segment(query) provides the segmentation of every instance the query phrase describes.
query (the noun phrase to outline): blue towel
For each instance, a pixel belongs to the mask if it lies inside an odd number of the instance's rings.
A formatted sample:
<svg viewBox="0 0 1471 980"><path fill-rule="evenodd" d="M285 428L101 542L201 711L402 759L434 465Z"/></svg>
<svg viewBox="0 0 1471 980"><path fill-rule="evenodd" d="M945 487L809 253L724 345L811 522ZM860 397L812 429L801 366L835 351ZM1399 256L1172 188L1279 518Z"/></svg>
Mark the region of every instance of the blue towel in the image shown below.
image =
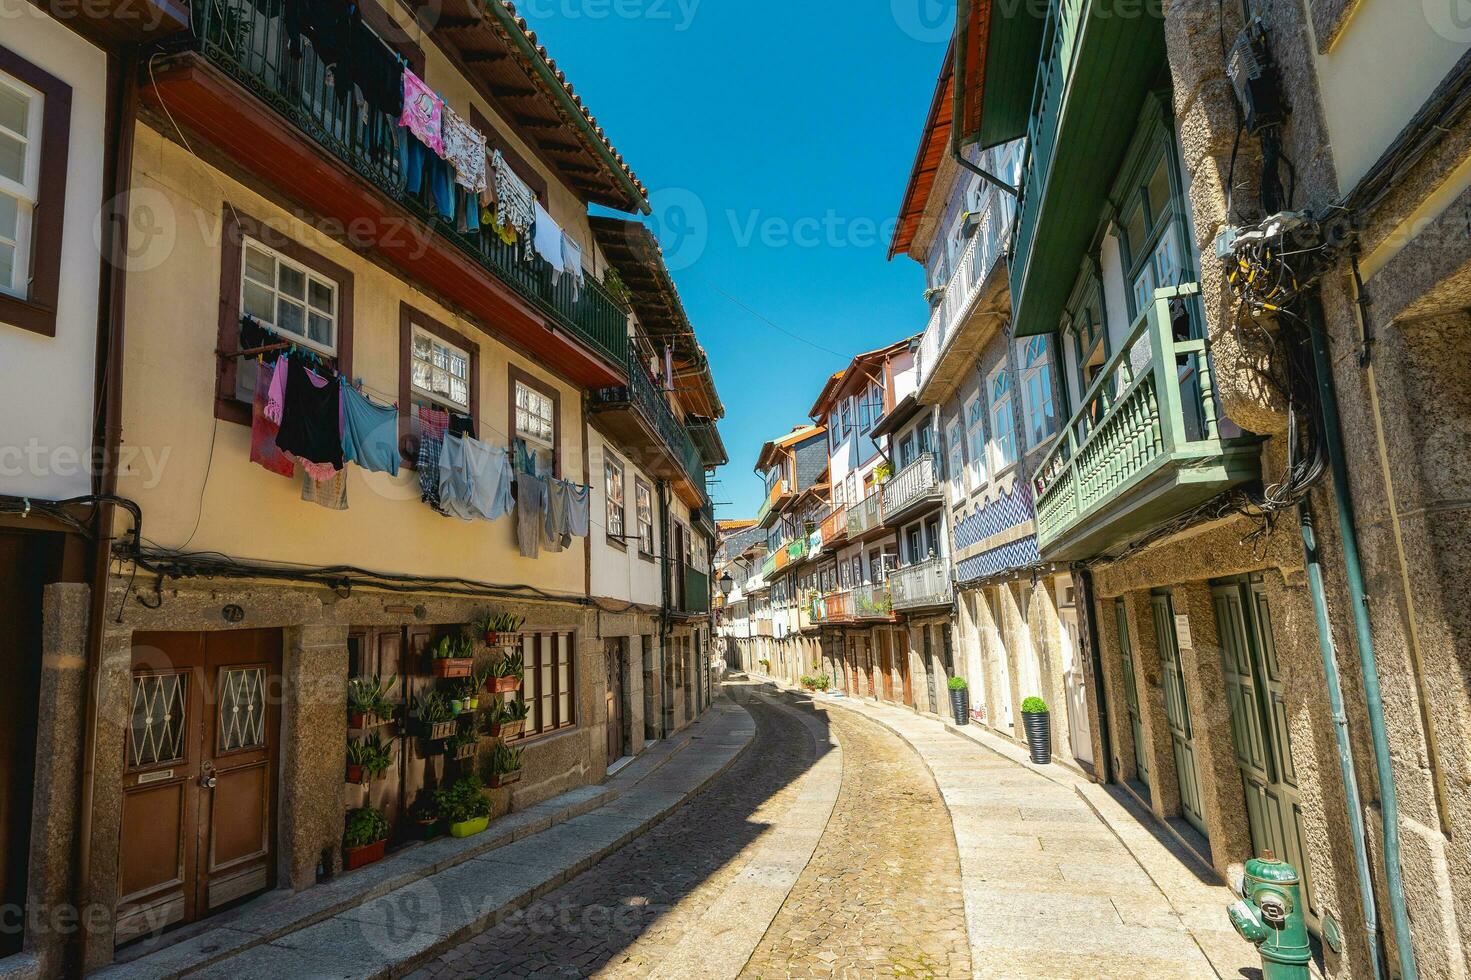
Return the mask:
<svg viewBox="0 0 1471 980"><path fill-rule="evenodd" d="M394 476L398 474L400 455L398 447L398 411L393 407L376 405L354 387L344 385L342 402L343 412L342 448L344 460L355 462L366 470L387 473Z"/></svg>

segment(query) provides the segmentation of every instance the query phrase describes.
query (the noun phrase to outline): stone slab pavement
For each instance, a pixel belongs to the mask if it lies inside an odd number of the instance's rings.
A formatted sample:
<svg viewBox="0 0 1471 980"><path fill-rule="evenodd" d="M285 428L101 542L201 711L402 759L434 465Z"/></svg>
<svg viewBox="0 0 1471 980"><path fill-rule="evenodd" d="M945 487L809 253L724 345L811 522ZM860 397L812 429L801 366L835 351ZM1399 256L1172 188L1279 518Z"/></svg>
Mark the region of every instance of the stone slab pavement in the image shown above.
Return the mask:
<svg viewBox="0 0 1471 980"><path fill-rule="evenodd" d="M551 891L659 823L738 760L754 739L755 725L745 709L722 698L695 724L650 749L600 785L582 787L498 819L487 832L462 840L448 838L411 847L373 865L297 893L277 892L218 917L194 933L168 934L153 946L132 947L132 958L92 974L110 980L153 980L184 976L277 980L284 978L377 978L403 975L441 949L472 935Z"/></svg>

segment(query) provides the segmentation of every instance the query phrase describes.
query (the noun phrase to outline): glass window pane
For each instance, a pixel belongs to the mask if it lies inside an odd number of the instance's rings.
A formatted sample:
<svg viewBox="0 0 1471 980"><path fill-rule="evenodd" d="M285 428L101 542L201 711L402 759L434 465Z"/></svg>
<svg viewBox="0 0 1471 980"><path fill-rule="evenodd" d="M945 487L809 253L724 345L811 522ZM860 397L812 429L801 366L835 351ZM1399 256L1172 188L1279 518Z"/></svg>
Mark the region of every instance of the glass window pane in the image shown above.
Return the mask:
<svg viewBox="0 0 1471 980"><path fill-rule="evenodd" d="M300 306L290 302L284 298L278 298L276 324L279 329L299 335L304 337L304 309Z"/></svg>
<svg viewBox="0 0 1471 980"><path fill-rule="evenodd" d="M275 322L274 294L268 289L251 282L247 281L244 288L244 312L266 322Z"/></svg>
<svg viewBox="0 0 1471 980"><path fill-rule="evenodd" d="M570 695L564 691L558 695L558 703L559 717L562 724L570 724L572 720L570 709Z"/></svg>
<svg viewBox="0 0 1471 980"><path fill-rule="evenodd" d="M312 307L329 315L333 313L335 300L334 289L329 284L313 279L309 285L309 302Z"/></svg>
<svg viewBox="0 0 1471 980"><path fill-rule="evenodd" d="M245 277L270 287L274 287L275 275L275 265L274 260L271 256L247 245L245 252Z"/></svg>
<svg viewBox="0 0 1471 980"><path fill-rule="evenodd" d="M1139 257L1139 252L1146 236L1146 230L1144 210L1141 202L1135 206L1129 215L1125 223L1125 245L1128 259L1131 264L1137 261Z"/></svg>
<svg viewBox="0 0 1471 980"><path fill-rule="evenodd" d="M28 137L29 97L0 82L0 125L23 137Z"/></svg>
<svg viewBox="0 0 1471 980"><path fill-rule="evenodd" d="M451 379L449 390L449 398L457 405L463 407L467 407L469 403L468 392L468 387L464 381L457 379Z"/></svg>
<svg viewBox="0 0 1471 980"><path fill-rule="evenodd" d="M419 332L415 332L412 337L413 351L414 357L426 360L428 360L431 346L431 342L428 336Z"/></svg>
<svg viewBox="0 0 1471 980"><path fill-rule="evenodd" d="M14 290L18 288L14 282L15 246L6 244L0 246L0 289L7 290Z"/></svg>
<svg viewBox="0 0 1471 980"><path fill-rule="evenodd" d="M416 359L412 363L412 384L420 389L432 391L432 381L431 370L426 362Z"/></svg>
<svg viewBox="0 0 1471 980"><path fill-rule="evenodd" d="M6 194L0 193L0 237L15 242L17 237L18 218L19 208L17 199Z"/></svg>
<svg viewBox="0 0 1471 980"><path fill-rule="evenodd" d="M451 355L450 362L450 373L457 378L464 379L468 377L468 359L456 353Z"/></svg>
<svg viewBox="0 0 1471 980"><path fill-rule="evenodd" d="M0 174L16 182L24 182L25 176L25 164L26 144L6 134L0 134Z"/></svg>
<svg viewBox="0 0 1471 980"><path fill-rule="evenodd" d="M304 300L306 291L306 277L304 273L283 264L278 269L278 283L280 291L286 295L299 300Z"/></svg>
<svg viewBox="0 0 1471 980"><path fill-rule="evenodd" d="M1165 159L1161 157L1147 185L1148 202L1151 227L1156 226L1168 208L1170 197L1168 172Z"/></svg>
<svg viewBox="0 0 1471 980"><path fill-rule="evenodd" d="M312 340L325 346L333 346L333 324L331 319L316 312L310 312L308 318L308 337Z"/></svg>

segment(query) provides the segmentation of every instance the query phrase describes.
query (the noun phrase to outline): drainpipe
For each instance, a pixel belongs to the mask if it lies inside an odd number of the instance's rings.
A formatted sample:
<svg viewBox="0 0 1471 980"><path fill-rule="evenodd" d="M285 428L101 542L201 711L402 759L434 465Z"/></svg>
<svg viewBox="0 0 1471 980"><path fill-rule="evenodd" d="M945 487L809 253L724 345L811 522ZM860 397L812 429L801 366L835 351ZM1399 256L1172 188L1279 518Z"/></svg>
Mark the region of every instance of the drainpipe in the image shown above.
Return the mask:
<svg viewBox="0 0 1471 980"><path fill-rule="evenodd" d="M952 119L949 141L949 153L956 163L1014 198L1018 198L1018 189L997 176L967 160L960 148L960 124L964 116L964 95L967 83L966 72L966 55L969 26L970 2L961 2L957 11L957 21L953 68L953 98Z"/></svg>
<svg viewBox="0 0 1471 980"><path fill-rule="evenodd" d="M116 460L121 439L126 269L130 210L129 199L138 99L138 45L126 45L118 55L116 89L109 95L115 111L115 142L111 149L109 195L113 210L104 213L106 275L102 279L103 294L99 297L98 398L102 406L100 442L100 471L93 488L104 498L97 511L97 533L94 547L83 697L84 726L74 890L80 905L90 898L91 844L95 787L95 757L99 707L96 696L102 658L107 587L117 508L107 500L115 496L117 484ZM81 930L76 961L67 972L81 975L87 958L86 931Z"/></svg>
<svg viewBox="0 0 1471 980"><path fill-rule="evenodd" d="M1347 811L1369 956L1376 980L1384 979L1379 950L1379 924L1366 840L1365 825L1355 770L1336 654L1331 634L1318 547L1314 530L1312 512L1306 500L1299 504L1299 516L1308 576L1339 757L1341 776L1345 790Z"/></svg>
<svg viewBox="0 0 1471 980"><path fill-rule="evenodd" d="M1348 480L1348 470L1342 443L1338 406L1320 306L1315 298L1308 303L1310 339L1319 392L1323 435L1332 470L1333 486L1347 583L1349 591L1380 799L1384 853L1385 882L1402 980L1414 980L1418 977L1405 898L1400 856L1398 804L1375 652Z"/></svg>

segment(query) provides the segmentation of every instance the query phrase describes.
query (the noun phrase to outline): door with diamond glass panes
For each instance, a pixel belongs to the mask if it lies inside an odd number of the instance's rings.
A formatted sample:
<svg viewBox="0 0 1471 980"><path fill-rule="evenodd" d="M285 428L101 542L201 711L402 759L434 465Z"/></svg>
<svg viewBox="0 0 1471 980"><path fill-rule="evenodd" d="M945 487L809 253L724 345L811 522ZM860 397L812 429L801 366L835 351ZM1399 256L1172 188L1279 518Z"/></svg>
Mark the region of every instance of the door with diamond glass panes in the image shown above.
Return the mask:
<svg viewBox="0 0 1471 980"><path fill-rule="evenodd" d="M244 630L207 633L139 633L134 636L119 857L118 941L123 941L158 928L191 921L272 886L281 634L275 630Z"/></svg>

